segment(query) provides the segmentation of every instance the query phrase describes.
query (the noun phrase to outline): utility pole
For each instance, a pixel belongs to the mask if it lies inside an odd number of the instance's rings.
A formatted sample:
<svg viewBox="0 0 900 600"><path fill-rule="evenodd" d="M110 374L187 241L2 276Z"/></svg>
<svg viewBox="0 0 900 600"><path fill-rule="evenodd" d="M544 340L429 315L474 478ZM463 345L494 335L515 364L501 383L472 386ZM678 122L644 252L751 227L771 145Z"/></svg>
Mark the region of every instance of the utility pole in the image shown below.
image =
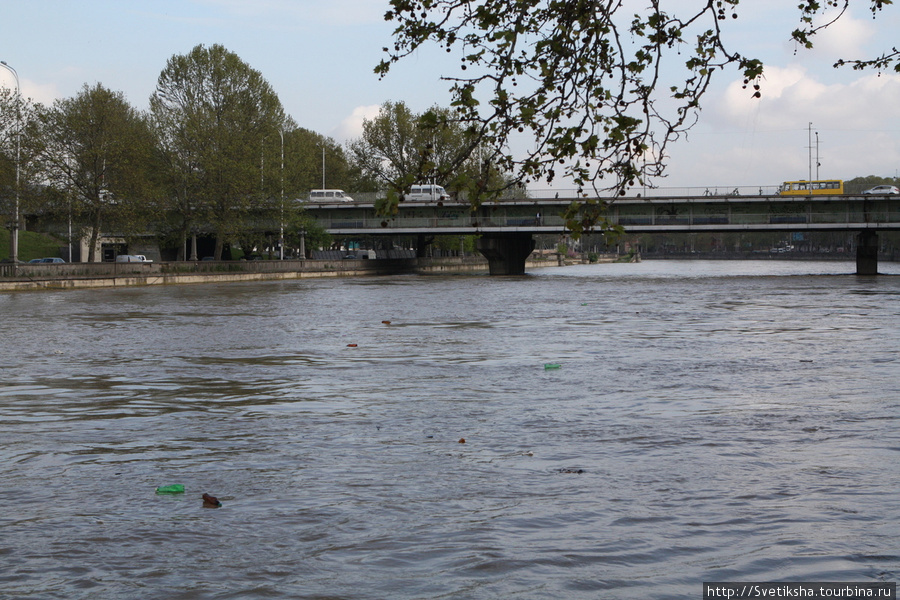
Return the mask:
<svg viewBox="0 0 900 600"><path fill-rule="evenodd" d="M808 175L808 181L812 182L812 148L813 150L812 141L812 122L809 122L808 127L808 152L809 156Z"/></svg>

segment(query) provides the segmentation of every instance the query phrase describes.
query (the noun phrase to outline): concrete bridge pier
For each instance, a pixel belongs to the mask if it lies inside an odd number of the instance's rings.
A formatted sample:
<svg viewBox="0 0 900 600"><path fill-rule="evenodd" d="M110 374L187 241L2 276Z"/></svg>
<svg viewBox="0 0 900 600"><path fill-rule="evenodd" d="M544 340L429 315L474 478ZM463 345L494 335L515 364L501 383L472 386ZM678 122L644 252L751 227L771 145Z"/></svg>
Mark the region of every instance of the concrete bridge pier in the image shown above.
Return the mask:
<svg viewBox="0 0 900 600"><path fill-rule="evenodd" d="M483 234L477 241L477 249L488 259L490 275L523 275L525 271L525 261L535 248L535 242L530 233L513 233L509 234Z"/></svg>
<svg viewBox="0 0 900 600"><path fill-rule="evenodd" d="M878 261L878 236L876 232L871 230L864 230L858 234L857 243L857 251L856 255L857 271L857 275L877 275Z"/></svg>

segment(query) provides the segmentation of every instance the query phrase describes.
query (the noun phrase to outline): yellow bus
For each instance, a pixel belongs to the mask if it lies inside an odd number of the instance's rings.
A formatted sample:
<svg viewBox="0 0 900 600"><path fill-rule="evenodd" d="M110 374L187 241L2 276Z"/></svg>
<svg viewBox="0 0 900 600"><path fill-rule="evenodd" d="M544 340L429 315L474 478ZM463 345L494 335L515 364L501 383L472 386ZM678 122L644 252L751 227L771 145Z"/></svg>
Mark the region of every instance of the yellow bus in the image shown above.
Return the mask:
<svg viewBox="0 0 900 600"><path fill-rule="evenodd" d="M842 180L818 180L810 181L802 180L800 181L788 181L783 183L779 189L779 195L839 195L844 193L844 186Z"/></svg>

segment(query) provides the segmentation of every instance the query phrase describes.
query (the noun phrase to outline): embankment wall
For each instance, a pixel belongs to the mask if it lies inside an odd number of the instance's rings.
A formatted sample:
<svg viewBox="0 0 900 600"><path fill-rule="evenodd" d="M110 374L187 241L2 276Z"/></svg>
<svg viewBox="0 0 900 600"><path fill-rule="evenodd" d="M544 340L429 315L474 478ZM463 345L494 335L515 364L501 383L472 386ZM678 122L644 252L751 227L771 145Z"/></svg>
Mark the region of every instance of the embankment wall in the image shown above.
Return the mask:
<svg viewBox="0 0 900 600"><path fill-rule="evenodd" d="M138 263L86 263L21 265L14 271L11 265L4 265L4 271L0 272L0 291L47 289L101 288L130 286L282 280L321 277L347 277L400 274L405 273L439 274L488 272L487 261L481 257L444 257L438 258L357 260L221 261ZM557 265L556 260L535 260L528 263L529 268Z"/></svg>

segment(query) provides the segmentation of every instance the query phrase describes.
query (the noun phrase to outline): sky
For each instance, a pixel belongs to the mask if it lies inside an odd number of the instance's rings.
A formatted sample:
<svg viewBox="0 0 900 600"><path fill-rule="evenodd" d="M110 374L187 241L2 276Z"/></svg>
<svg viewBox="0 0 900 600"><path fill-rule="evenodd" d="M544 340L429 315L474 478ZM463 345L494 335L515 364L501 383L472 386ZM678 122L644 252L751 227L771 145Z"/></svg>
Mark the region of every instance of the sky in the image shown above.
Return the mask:
<svg viewBox="0 0 900 600"><path fill-rule="evenodd" d="M279 96L286 112L301 126L345 143L360 135L363 118L373 118L384 101L403 101L415 112L450 104L449 86L440 76L454 75L458 59L435 48L424 48L395 66L383 80L372 71L384 55L381 48L391 45L393 25L384 21L388 0L28 0L0 0L0 59L16 69L23 95L45 104L76 95L84 85L100 84L122 93L137 109L146 110L160 72L172 56L186 54L198 44L221 44L263 75ZM788 38L798 23L796 3L783 0L745 0L737 10L738 18L724 22L729 48L762 59L766 65L761 100L752 100L736 71L722 72L704 100L699 120L687 137L669 148L667 177L654 183L664 188L725 190L735 188L774 186L783 181L808 178L811 163L813 178L896 177L900 172L900 74L832 68L837 59L871 58L896 47L896 32L900 30L900 5L888 6L874 20L864 0L851 0L851 10L834 26L817 38L815 50L798 49ZM695 6L707 0L662 0L663 7ZM625 0L626 11L640 12L650 3L646 0ZM0 69L0 85L15 87L14 79L6 69Z"/></svg>

